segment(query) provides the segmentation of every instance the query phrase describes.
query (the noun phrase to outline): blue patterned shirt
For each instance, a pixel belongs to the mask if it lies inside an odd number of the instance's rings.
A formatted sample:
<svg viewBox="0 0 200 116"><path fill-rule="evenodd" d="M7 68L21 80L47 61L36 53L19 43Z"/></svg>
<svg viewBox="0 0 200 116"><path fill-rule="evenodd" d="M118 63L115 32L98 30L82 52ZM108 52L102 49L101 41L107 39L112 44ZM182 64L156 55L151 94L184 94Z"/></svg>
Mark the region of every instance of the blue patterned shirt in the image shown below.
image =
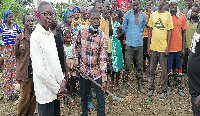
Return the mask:
<svg viewBox="0 0 200 116"><path fill-rule="evenodd" d="M132 13L135 11L131 10L133 11L128 11L125 15L123 21L122 29L123 33L127 36L126 37L125 43L129 46L135 47L139 47L143 45L143 32L145 27L146 17L144 13L139 14L138 18L139 22L136 26L135 22L135 15Z"/></svg>
<svg viewBox="0 0 200 116"><path fill-rule="evenodd" d="M2 39L4 43L4 45L12 45L15 43L15 39L18 32L19 35L21 33L21 29L15 24L13 22L13 29L9 29L7 28L5 23L2 23L0 26L0 33L2 33Z"/></svg>

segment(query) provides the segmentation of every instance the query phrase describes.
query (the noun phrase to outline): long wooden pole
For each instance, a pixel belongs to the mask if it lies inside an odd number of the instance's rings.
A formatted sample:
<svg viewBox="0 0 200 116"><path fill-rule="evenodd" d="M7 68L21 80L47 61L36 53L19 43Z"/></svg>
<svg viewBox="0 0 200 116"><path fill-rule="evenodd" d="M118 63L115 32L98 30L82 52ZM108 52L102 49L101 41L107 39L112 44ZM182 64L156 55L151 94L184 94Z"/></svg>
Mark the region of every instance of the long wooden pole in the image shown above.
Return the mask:
<svg viewBox="0 0 200 116"><path fill-rule="evenodd" d="M82 74L84 75L82 76L84 76L93 83L102 89L104 89L100 84L95 81L90 77L84 73L79 70L80 69L75 68L76 71ZM114 99L120 102L122 101L122 99L118 97L113 94L108 90L106 90L106 93L108 93L108 95L112 97Z"/></svg>

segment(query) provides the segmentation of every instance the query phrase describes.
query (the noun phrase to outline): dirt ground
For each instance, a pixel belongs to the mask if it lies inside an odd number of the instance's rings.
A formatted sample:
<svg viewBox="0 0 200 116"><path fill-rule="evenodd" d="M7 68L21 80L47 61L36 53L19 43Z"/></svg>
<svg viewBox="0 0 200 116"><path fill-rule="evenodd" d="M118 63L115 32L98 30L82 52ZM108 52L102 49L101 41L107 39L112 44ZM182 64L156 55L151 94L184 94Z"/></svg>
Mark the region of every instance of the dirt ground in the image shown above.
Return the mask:
<svg viewBox="0 0 200 116"><path fill-rule="evenodd" d="M128 94L124 96L121 93L122 82L122 78L120 78L120 85L118 90L117 91L111 90L113 89L107 88L114 94L123 99L123 100L124 101L120 102L114 100L109 96L105 96L107 105L106 106L106 115L109 116L192 116L191 104L190 100L190 96L188 92L188 88L187 83L188 77L183 77L183 82L185 86L183 90L183 91L186 95L185 97L181 97L176 93L177 91L177 87L173 87L170 95L168 95L166 99L160 99L159 96L161 92L161 73L160 69L157 69L155 84L155 94L150 99L147 95L139 93L137 90L136 79L134 72L132 71L130 75L130 85L128 88ZM81 116L80 95L75 95L74 98L76 102L73 106L70 102L66 102L66 107L61 109L61 116ZM2 100L0 100L0 116L15 116L17 112L17 102L15 101L11 101L5 102ZM96 99L93 98L93 101L95 108L94 110L89 112L89 116L95 116L97 115L96 111L97 111L96 103L97 105ZM145 89L147 92L149 83L143 83ZM108 84L110 81L109 79Z"/></svg>

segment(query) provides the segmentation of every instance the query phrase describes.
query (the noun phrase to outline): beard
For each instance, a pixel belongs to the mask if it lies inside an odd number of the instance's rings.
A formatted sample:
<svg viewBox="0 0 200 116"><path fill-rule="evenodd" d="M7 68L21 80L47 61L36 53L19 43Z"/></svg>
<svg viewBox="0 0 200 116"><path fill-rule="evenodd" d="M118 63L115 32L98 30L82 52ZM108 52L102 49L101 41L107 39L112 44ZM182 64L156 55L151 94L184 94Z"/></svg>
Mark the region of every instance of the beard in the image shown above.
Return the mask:
<svg viewBox="0 0 200 116"><path fill-rule="evenodd" d="M56 28L57 27L57 23L52 23L51 26L51 28Z"/></svg>

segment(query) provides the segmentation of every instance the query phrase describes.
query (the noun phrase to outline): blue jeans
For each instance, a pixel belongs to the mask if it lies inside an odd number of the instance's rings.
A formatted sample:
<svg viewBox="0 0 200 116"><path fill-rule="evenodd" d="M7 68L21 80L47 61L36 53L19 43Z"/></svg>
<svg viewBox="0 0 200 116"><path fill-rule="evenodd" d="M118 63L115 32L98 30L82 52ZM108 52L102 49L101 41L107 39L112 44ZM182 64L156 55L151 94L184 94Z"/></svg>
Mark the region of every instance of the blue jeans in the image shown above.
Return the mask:
<svg viewBox="0 0 200 116"><path fill-rule="evenodd" d="M182 61L181 52L169 52L168 59L168 71L173 69L173 61L175 58L176 65L176 69L180 70L181 68L182 70Z"/></svg>
<svg viewBox="0 0 200 116"><path fill-rule="evenodd" d="M60 101L58 100L53 100L52 102L44 104L39 104L38 102L38 110L39 116L60 116Z"/></svg>
<svg viewBox="0 0 200 116"><path fill-rule="evenodd" d="M82 116L88 116L88 95L91 83L90 80L85 79L82 77L80 77L79 84L80 82L80 86L81 102ZM104 93L98 86L94 85L94 89L96 93L97 99L97 116L105 116L105 104ZM95 81L101 85L102 85L102 78L100 78Z"/></svg>
<svg viewBox="0 0 200 116"><path fill-rule="evenodd" d="M191 95L191 97L192 109L194 116L200 116L200 109L198 109L195 105L195 101L198 96L195 96Z"/></svg>

